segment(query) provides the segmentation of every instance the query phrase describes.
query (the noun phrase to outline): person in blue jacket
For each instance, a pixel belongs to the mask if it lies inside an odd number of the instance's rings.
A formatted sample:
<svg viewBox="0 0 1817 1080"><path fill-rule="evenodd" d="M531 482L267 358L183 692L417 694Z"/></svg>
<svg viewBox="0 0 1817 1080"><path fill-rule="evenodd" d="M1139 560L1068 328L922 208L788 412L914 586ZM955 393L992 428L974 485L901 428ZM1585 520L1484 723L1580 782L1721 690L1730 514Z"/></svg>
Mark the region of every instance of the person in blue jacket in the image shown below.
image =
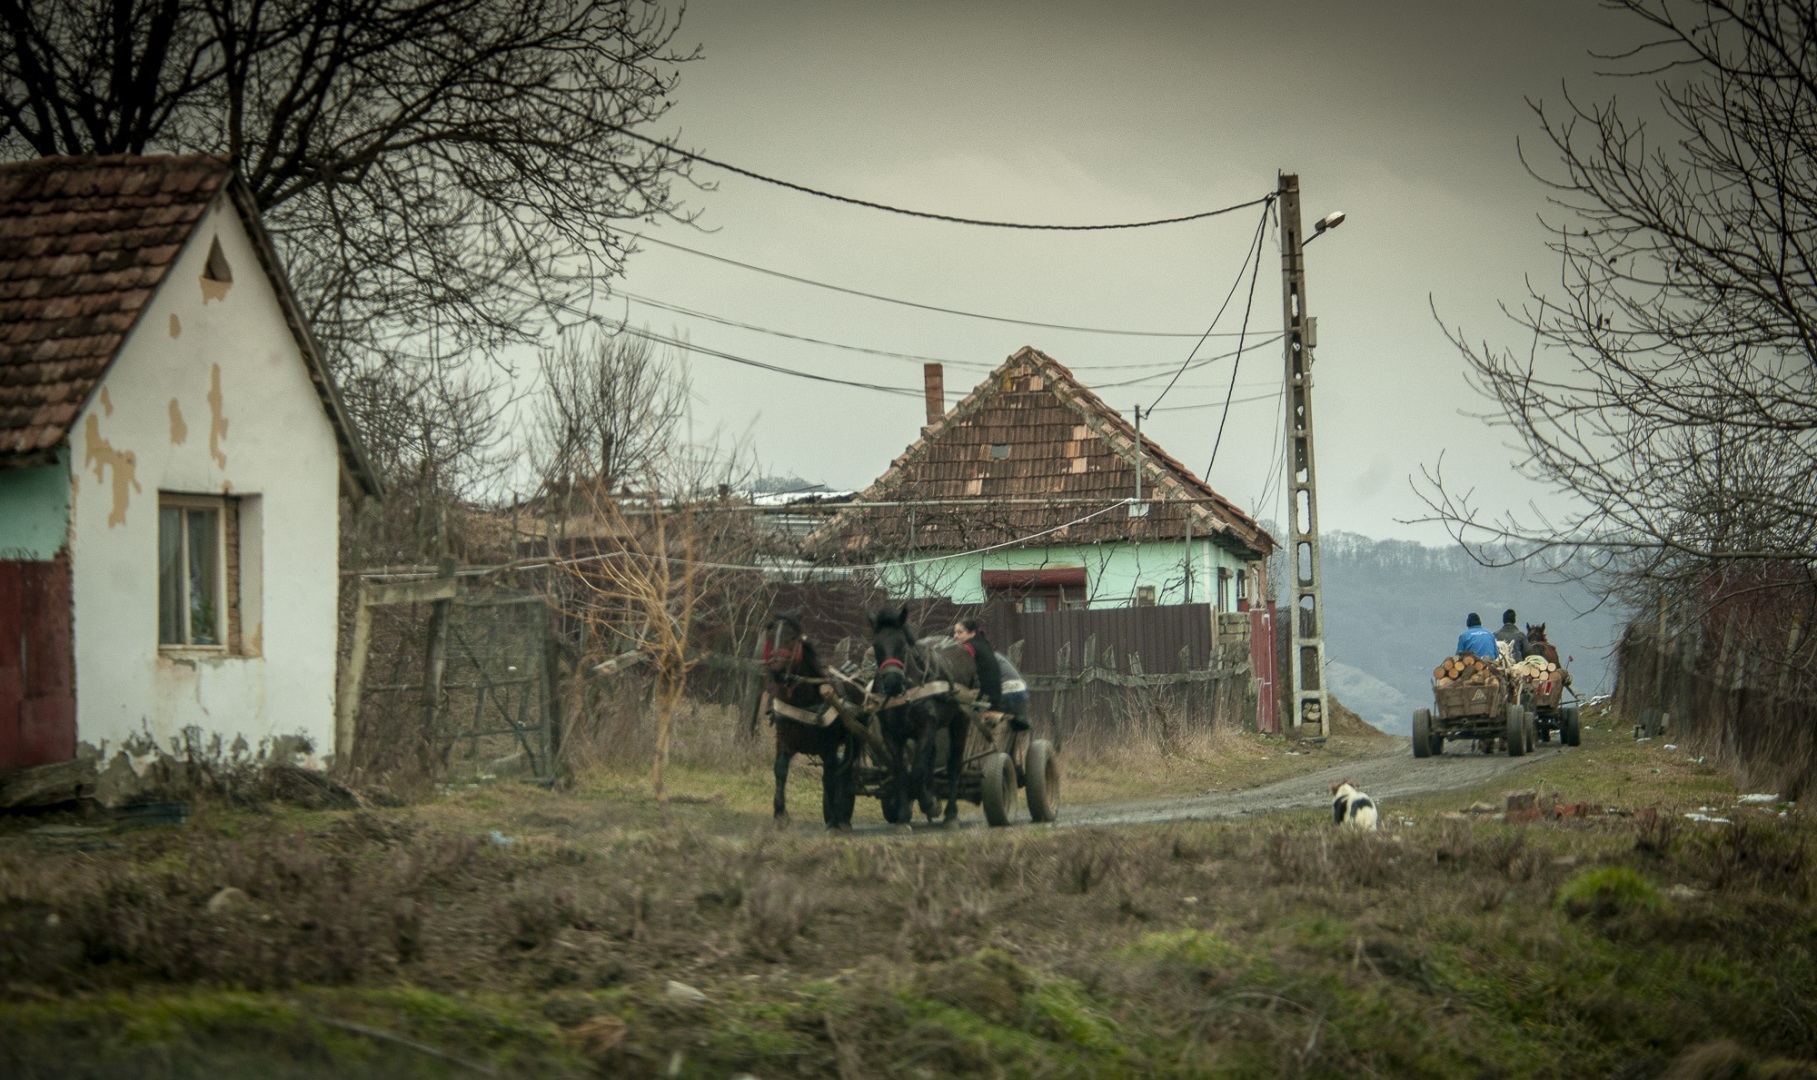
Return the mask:
<svg viewBox="0 0 1817 1080"><path fill-rule="evenodd" d="M1497 641L1495 635L1482 626L1480 616L1473 612L1466 617L1466 629L1459 637L1456 651L1460 654L1470 654L1492 660L1498 657Z"/></svg>

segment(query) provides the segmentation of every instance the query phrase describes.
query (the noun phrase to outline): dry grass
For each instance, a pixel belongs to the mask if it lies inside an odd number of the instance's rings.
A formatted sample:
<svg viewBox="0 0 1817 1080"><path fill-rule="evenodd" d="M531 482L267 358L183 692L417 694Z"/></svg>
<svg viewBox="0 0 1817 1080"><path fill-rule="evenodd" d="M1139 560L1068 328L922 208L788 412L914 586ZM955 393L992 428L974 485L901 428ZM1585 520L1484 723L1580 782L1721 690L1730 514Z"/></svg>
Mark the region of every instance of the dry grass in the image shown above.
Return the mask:
<svg viewBox="0 0 1817 1080"><path fill-rule="evenodd" d="M1333 831L1316 810L1249 822L1096 829L1027 828L845 838L782 833L713 803L679 803L667 827L646 815L647 802L588 787L567 793L504 786L460 790L433 804L381 812L256 813L205 806L187 829L62 840L0 833L0 1072L10 1076L124 1074L233 1073L255 1046L267 1060L316 1062L315 1075L396 1075L421 1053L376 1045L327 1020L375 1028L512 1075L846 1076L1651 1076L1718 1057L1723 1040L1778 1069L1817 1059L1817 871L1806 856L1814 827L1799 814L1750 809L1731 826L1644 826L1621 816L1525 827L1443 816L1477 793L1389 807L1384 834ZM1600 804L1684 786L1661 750L1594 731L1584 750L1545 765L1547 782ZM1695 774L1694 800L1735 807L1733 785ZM246 890L244 907L210 913L206 901L224 884Z"/></svg>

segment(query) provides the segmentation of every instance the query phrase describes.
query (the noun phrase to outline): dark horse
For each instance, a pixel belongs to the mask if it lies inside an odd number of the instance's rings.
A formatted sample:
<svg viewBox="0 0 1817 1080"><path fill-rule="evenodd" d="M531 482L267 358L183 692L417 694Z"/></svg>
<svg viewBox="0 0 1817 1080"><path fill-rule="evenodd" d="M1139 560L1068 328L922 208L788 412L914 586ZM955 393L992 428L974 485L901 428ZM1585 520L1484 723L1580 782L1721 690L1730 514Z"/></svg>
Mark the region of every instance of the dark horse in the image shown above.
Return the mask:
<svg viewBox="0 0 1817 1080"><path fill-rule="evenodd" d="M829 683L829 673L803 632L798 618L792 612L775 615L766 627L763 647L775 736L775 790L772 813L777 824L788 823L785 792L791 760L798 752L818 756L822 766L823 793L822 798L823 819L829 829L850 828L855 801L852 768L860 746L841 721L827 716L830 706L821 693L821 687Z"/></svg>
<svg viewBox="0 0 1817 1080"><path fill-rule="evenodd" d="M1542 656L1554 665L1558 664L1558 650L1546 638L1546 623L1527 624L1526 635L1528 641L1527 656Z"/></svg>
<svg viewBox="0 0 1817 1080"><path fill-rule="evenodd" d="M899 810L896 821L908 821L910 800L929 791L934 765L936 735L943 729L948 735L947 772L948 787L944 821L952 824L958 817L958 791L971 715L947 694L938 694L881 711L880 719ZM946 647L923 648L909 626L907 605L894 609L884 608L871 615L873 654L877 663L873 691L886 700L938 680L976 690L993 702L1001 694L1001 674L994 652L987 648L975 651L955 642ZM907 741L913 739L916 745L912 774L905 758Z"/></svg>

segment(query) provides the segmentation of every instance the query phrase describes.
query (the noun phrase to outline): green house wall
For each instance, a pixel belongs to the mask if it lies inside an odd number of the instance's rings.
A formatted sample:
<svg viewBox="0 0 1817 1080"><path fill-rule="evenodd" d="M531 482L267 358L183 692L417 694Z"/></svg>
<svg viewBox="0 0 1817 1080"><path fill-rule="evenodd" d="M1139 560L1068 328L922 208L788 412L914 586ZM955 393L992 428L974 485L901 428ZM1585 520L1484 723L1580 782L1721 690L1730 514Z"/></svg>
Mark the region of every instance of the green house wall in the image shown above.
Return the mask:
<svg viewBox="0 0 1817 1080"><path fill-rule="evenodd" d="M1237 573L1248 568L1244 559L1212 541L1192 541L1191 597L1187 596L1187 544L1182 540L1163 542L1023 547L951 557L930 556L886 564L878 574L891 595L900 598L946 596L955 604L978 604L986 599L981 577L985 570L1026 570L1074 567L1086 569L1086 606L1094 608L1122 607L1136 603L1139 586L1154 586L1157 604L1203 603L1216 601L1217 569L1230 572L1224 610L1235 610Z"/></svg>
<svg viewBox="0 0 1817 1080"><path fill-rule="evenodd" d="M0 469L0 560L45 561L54 558L68 544L71 485L67 448L59 450L55 462L38 466Z"/></svg>

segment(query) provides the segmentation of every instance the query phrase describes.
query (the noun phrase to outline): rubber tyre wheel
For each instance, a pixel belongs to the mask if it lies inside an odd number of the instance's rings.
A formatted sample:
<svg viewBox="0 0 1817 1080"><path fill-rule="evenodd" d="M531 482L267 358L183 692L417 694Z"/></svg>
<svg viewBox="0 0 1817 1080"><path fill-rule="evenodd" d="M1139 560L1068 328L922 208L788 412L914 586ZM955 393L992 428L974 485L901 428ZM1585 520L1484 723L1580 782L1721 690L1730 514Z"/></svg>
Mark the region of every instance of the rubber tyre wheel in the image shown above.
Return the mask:
<svg viewBox="0 0 1817 1080"><path fill-rule="evenodd" d="M1524 710L1517 705L1510 705L1507 709L1505 732L1505 740L1509 757L1523 756L1526 751L1527 730Z"/></svg>
<svg viewBox="0 0 1817 1080"><path fill-rule="evenodd" d="M1422 759L1430 756L1432 739L1430 709L1417 709L1412 715L1412 751L1414 757Z"/></svg>
<svg viewBox="0 0 1817 1080"><path fill-rule="evenodd" d="M1010 823L1015 800L1016 785L1014 764L1007 753L997 752L985 758L982 768L981 785L981 800L985 818L990 826L999 827Z"/></svg>
<svg viewBox="0 0 1817 1080"><path fill-rule="evenodd" d="M1574 706L1568 706L1562 712L1561 742L1565 745L1574 747L1580 745L1581 732L1578 709Z"/></svg>
<svg viewBox="0 0 1817 1080"><path fill-rule="evenodd" d="M1526 751L1530 754L1534 752L1537 746L1537 724L1536 719L1530 710L1523 710L1524 716L1525 740Z"/></svg>
<svg viewBox="0 0 1817 1080"><path fill-rule="evenodd" d="M1044 738L1032 741L1025 755L1024 768L1025 796L1031 819L1035 822L1052 822L1058 819L1059 803L1060 773L1052 744Z"/></svg>

